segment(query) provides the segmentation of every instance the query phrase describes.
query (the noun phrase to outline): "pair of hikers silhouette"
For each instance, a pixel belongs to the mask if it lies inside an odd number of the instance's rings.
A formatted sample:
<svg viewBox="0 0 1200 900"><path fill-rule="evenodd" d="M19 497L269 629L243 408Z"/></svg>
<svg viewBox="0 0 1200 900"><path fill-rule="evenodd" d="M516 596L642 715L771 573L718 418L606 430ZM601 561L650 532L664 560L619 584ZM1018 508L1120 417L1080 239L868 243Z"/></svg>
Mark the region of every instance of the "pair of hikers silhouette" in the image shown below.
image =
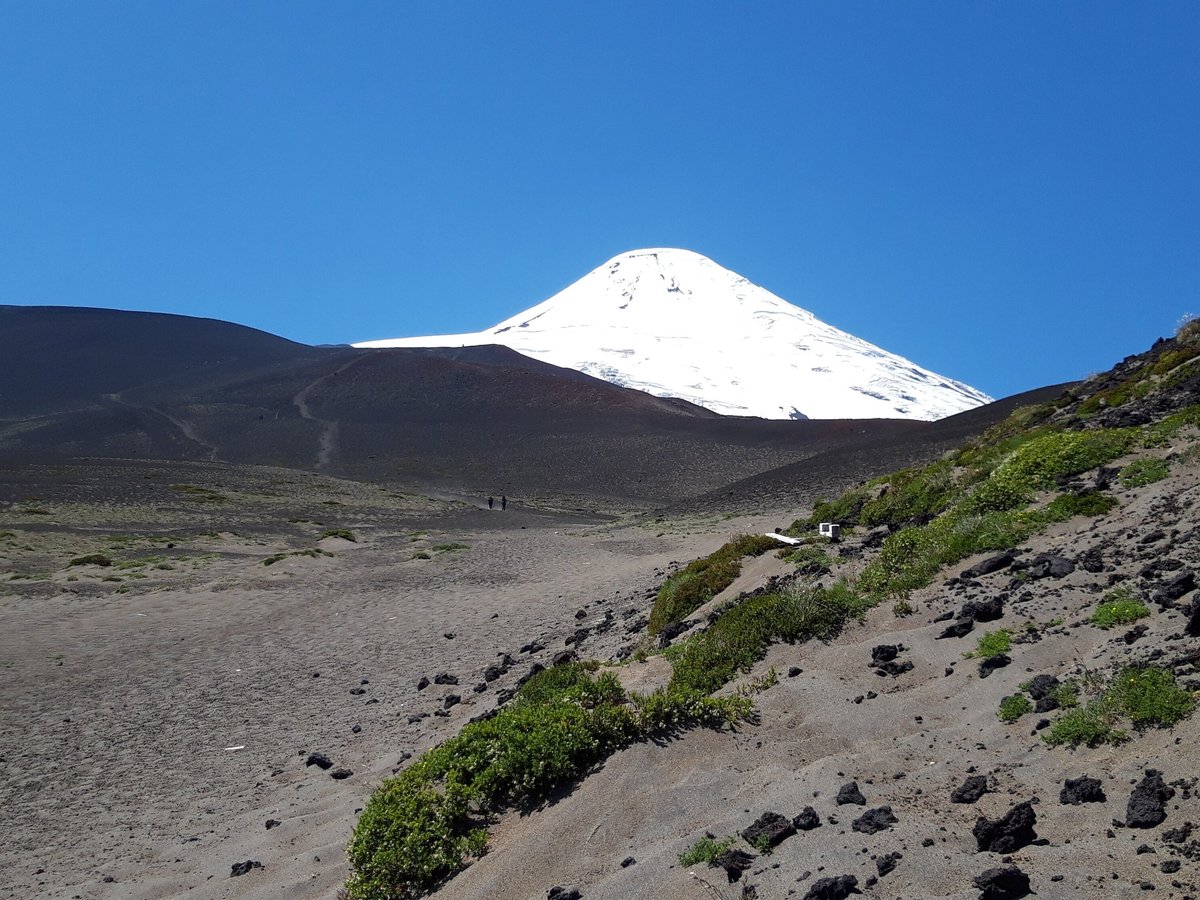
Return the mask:
<svg viewBox="0 0 1200 900"><path fill-rule="evenodd" d="M502 495L500 499L501 509L502 511L506 509L508 500L506 496ZM488 496L487 500L489 509L494 509L495 498L492 496Z"/></svg>

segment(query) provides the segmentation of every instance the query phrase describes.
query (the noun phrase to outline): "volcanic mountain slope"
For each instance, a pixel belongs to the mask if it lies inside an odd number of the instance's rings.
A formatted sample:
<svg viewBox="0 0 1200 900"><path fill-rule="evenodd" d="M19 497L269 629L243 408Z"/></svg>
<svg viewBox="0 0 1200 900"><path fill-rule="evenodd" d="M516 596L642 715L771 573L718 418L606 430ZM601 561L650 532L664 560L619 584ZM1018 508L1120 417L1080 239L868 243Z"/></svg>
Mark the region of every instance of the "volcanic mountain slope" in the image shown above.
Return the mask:
<svg viewBox="0 0 1200 900"><path fill-rule="evenodd" d="M369 480L424 484L449 490L592 496L647 506L677 500L824 451L872 440L901 440L914 461L925 458L920 436L934 425L900 420L787 422L723 417L683 400L656 397L524 356L506 347L371 350L309 347L228 323L166 315L99 310L4 307L0 339L0 452L11 458L99 457L209 460L314 469Z"/></svg>
<svg viewBox="0 0 1200 900"><path fill-rule="evenodd" d="M861 484L792 527L801 545L775 556L766 538L742 539L669 577L655 598L649 635L638 644L599 626L576 632L567 643L609 663L579 665L554 648L556 668L533 677L511 707L466 726L456 742L413 761L372 798L351 844L351 897L372 899L427 886L447 898L585 897L762 898L931 897L1011 900L1032 895L1072 898L1195 897L1200 891L1200 802L1193 750L1200 735L1200 595L1196 584L1200 532L1200 327L1195 326L1044 404L1017 409L1005 422L934 463ZM829 544L809 529L830 518L856 530ZM449 783L466 813L436 802ZM489 827L492 852L480 855L482 825ZM725 716L733 727L702 728ZM502 768L474 763L502 758Z"/></svg>
<svg viewBox="0 0 1200 900"><path fill-rule="evenodd" d="M939 375L829 325L705 257L690 251L664 248L633 251L613 258L553 297L479 333L379 340L356 344L361 347L506 345L527 355L660 396L678 397L724 414L780 418L900 418L935 420L989 402L990 398L971 387Z"/></svg>

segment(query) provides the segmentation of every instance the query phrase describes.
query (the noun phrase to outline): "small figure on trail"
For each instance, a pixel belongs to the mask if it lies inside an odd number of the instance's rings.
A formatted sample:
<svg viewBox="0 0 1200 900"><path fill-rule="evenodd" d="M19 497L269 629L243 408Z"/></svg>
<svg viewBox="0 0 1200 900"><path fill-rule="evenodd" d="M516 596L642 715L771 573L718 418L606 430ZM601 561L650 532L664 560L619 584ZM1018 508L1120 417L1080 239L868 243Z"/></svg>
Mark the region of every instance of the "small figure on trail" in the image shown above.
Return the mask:
<svg viewBox="0 0 1200 900"><path fill-rule="evenodd" d="M487 501L489 509L494 509L494 497L489 495Z"/></svg>
<svg viewBox="0 0 1200 900"><path fill-rule="evenodd" d="M501 501L501 505L502 511L506 509L507 503L507 497L502 494Z"/></svg>

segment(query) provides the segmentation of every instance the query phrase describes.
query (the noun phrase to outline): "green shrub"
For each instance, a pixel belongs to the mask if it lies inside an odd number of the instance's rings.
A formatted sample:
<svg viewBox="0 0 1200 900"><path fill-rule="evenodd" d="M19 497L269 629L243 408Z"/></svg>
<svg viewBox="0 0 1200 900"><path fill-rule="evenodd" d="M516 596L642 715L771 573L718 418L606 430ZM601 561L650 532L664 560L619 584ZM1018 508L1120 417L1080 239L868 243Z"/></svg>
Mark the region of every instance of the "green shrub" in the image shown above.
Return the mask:
<svg viewBox="0 0 1200 900"><path fill-rule="evenodd" d="M1086 707L1073 709L1058 718L1045 732L1042 739L1050 746L1066 745L1073 747L1084 745L1094 747L1106 743L1117 743L1128 735L1114 728L1114 717L1108 709L1097 703L1092 703Z"/></svg>
<svg viewBox="0 0 1200 900"><path fill-rule="evenodd" d="M1121 483L1128 488L1142 487L1165 479L1169 473L1169 467L1167 461L1153 457L1147 457L1132 462L1120 470L1119 477Z"/></svg>
<svg viewBox="0 0 1200 900"><path fill-rule="evenodd" d="M878 498L865 503L858 516L859 524L869 527L881 525L899 525L940 513L949 506L957 491L953 476L953 466L950 460L942 460L923 467L905 469L885 477L885 489Z"/></svg>
<svg viewBox="0 0 1200 900"><path fill-rule="evenodd" d="M358 542L352 530L345 528L333 528L322 531L321 538L339 538L351 542Z"/></svg>
<svg viewBox="0 0 1200 900"><path fill-rule="evenodd" d="M113 565L113 560L106 555L98 553L94 553L81 556L73 559L69 562L69 566L86 565L94 565L104 567L108 567Z"/></svg>
<svg viewBox="0 0 1200 900"><path fill-rule="evenodd" d="M1097 626L1106 630L1119 625L1127 625L1150 614L1150 610L1134 596L1128 588L1121 588L1111 592L1106 600L1098 605L1091 618L1091 622Z"/></svg>
<svg viewBox="0 0 1200 900"><path fill-rule="evenodd" d="M1200 427L1200 405L1193 405L1169 416L1157 423L1152 424L1146 427L1143 443L1147 448L1167 447L1172 439L1185 427Z"/></svg>
<svg viewBox="0 0 1200 900"><path fill-rule="evenodd" d="M1116 507L1119 502L1110 494L1094 491L1089 491L1077 494L1073 493L1062 494L1054 498L1041 512L1047 523L1065 521L1078 516L1098 517L1106 514Z"/></svg>
<svg viewBox="0 0 1200 900"><path fill-rule="evenodd" d="M798 533L802 530L814 527L823 522L833 522L845 525L859 525L859 512L867 501L867 490L864 486L844 492L838 499L832 501L818 500L814 505L814 510L807 521L797 520L789 530Z"/></svg>
<svg viewBox="0 0 1200 900"><path fill-rule="evenodd" d="M469 545L456 542L442 543L433 545L431 549L436 552L452 552L469 549Z"/></svg>
<svg viewBox="0 0 1200 900"><path fill-rule="evenodd" d="M906 617L913 614L915 610L908 600L904 599L899 599L893 605L893 614L897 617Z"/></svg>
<svg viewBox="0 0 1200 900"><path fill-rule="evenodd" d="M1138 727L1150 725L1166 727L1172 725L1192 712L1195 706L1195 698L1191 693L1178 686L1172 673L1158 667L1128 667L1118 674L1109 689L1107 697L1127 717Z"/></svg>
<svg viewBox="0 0 1200 900"><path fill-rule="evenodd" d="M709 556L694 560L683 569L668 578L660 588L650 616L648 630L650 634L656 634L668 624L680 621L727 587L736 579L741 569L741 560L748 556L758 556L779 546L779 542L765 535L739 535Z"/></svg>
<svg viewBox="0 0 1200 900"><path fill-rule="evenodd" d="M1015 694L1002 699L999 706L999 718L1006 723L1013 723L1026 714L1033 711L1034 707L1030 700L1022 694Z"/></svg>
<svg viewBox="0 0 1200 900"><path fill-rule="evenodd" d="M715 860L731 847L735 839L731 837L718 841L713 838L706 836L697 841L679 857L680 864L686 867L693 866L700 863L713 864Z"/></svg>
<svg viewBox="0 0 1200 900"><path fill-rule="evenodd" d="M978 638L977 645L974 656L981 659L990 659L1005 653L1012 648L1012 637L1011 632L1005 629L1000 629L985 633Z"/></svg>
<svg viewBox="0 0 1200 900"><path fill-rule="evenodd" d="M871 605L844 583L840 582L827 588L821 586L750 598L727 610L708 628L666 652L673 666L671 690L711 693L730 681L738 672L746 670L762 657L771 642L804 640L812 638L826 639L835 635L851 616L860 616Z"/></svg>
<svg viewBox="0 0 1200 900"><path fill-rule="evenodd" d="M171 488L187 497L199 502L214 503L222 503L227 502L228 498L221 494L208 488L187 484L173 484Z"/></svg>
<svg viewBox="0 0 1200 900"><path fill-rule="evenodd" d="M1049 696L1057 702L1063 710L1073 709L1078 706L1078 684L1073 680L1069 679L1061 682L1050 691Z"/></svg>
<svg viewBox="0 0 1200 900"><path fill-rule="evenodd" d="M832 569L834 561L824 550L817 546L807 545L783 551L783 558L800 569L806 574L814 576L828 574Z"/></svg>

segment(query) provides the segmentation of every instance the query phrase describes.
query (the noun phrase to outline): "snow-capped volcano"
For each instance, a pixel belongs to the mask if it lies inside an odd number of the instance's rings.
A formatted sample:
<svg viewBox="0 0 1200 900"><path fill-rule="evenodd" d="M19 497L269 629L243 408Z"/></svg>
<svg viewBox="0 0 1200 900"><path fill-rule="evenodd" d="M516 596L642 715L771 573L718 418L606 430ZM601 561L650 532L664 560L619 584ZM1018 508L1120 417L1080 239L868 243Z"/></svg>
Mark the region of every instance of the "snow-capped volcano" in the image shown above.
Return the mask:
<svg viewBox="0 0 1200 900"><path fill-rule="evenodd" d="M700 254L680 249L644 249L617 256L544 302L479 333L391 339L357 343L355 347L440 347L499 343L534 358L656 395L682 398L723 414L781 418L904 418L933 420L990 402L991 398L969 386L934 373L827 324Z"/></svg>

